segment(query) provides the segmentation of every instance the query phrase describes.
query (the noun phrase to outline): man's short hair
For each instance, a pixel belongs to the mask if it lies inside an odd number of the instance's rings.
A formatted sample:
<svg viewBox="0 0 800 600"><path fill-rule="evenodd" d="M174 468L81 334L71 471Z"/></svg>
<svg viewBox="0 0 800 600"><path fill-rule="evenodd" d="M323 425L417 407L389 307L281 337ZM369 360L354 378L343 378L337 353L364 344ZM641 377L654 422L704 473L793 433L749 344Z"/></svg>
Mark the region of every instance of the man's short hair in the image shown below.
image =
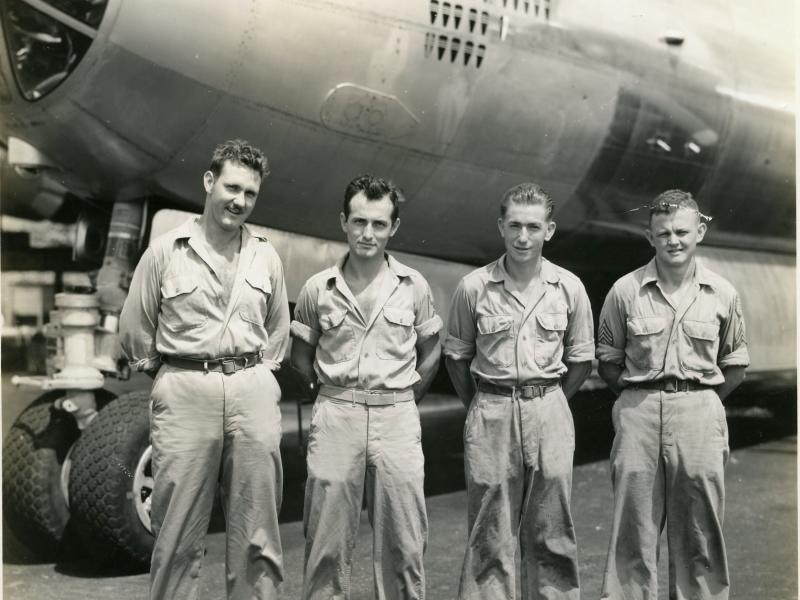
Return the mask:
<svg viewBox="0 0 800 600"><path fill-rule="evenodd" d="M554 202L548 193L539 185L531 182L526 182L517 185L511 188L504 193L500 203L500 213L501 217L505 217L508 208L511 204L524 205L540 205L545 207L546 213L546 218L550 220L554 207Z"/></svg>
<svg viewBox="0 0 800 600"><path fill-rule="evenodd" d="M209 170L213 173L214 177L218 177L222 170L224 163L227 161L250 168L258 173L261 179L265 178L270 173L267 158L261 150L242 139L234 139L223 142L216 147L213 153Z"/></svg>
<svg viewBox="0 0 800 600"><path fill-rule="evenodd" d="M367 199L376 201L388 196L392 204L391 219L393 223L399 216L399 204L401 200L402 194L401 190L394 184L388 180L368 174L362 174L350 181L345 190L344 197L343 211L346 219L349 218L351 199L360 192L363 192Z"/></svg>
<svg viewBox="0 0 800 600"><path fill-rule="evenodd" d="M650 221L655 214L668 214L677 210L680 208L684 208L695 211L699 216L700 214L698 205L691 193L678 189L672 189L661 193L648 205Z"/></svg>

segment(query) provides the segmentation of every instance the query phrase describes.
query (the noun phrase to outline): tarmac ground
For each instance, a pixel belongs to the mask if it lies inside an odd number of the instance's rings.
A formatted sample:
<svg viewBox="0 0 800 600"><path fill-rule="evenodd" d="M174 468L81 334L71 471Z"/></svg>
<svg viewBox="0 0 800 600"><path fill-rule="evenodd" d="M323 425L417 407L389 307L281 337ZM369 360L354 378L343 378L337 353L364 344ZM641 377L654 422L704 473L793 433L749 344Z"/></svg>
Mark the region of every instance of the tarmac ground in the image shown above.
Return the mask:
<svg viewBox="0 0 800 600"><path fill-rule="evenodd" d="M727 498L725 528L731 579L731 598L785 600L798 598L796 419L794 409L772 411L741 395L727 407L732 452L726 473ZM455 597L466 534L466 497L464 492L461 435L465 410L447 393L431 393L421 404L424 449L426 456L426 491L430 530L426 557L427 597L436 600ZM611 399L606 392L583 392L571 401L578 443L576 451L572 503L579 543L583 599L599 599L612 504L608 458L613 433L610 423ZM132 573L99 564L81 555L64 556L56 562L39 562L3 527L3 597L9 600L34 599L82 600L98 598L147 598L148 574ZM296 404L284 400L284 438L285 500L281 516L285 574L282 598L299 598L304 545L301 518L304 465L298 442ZM224 599L224 525L219 515L213 520L201 580L201 599ZM366 600L373 597L370 559L371 545L370 525L363 513L352 573L352 600ZM7 432L18 412L38 394L28 390L15 390L8 375L2 375L3 433ZM659 598L667 599L666 545L662 543ZM142 385L141 379L119 385L118 394ZM307 424L311 408L305 406L303 420ZM783 402L795 402L794 396L787 396Z"/></svg>

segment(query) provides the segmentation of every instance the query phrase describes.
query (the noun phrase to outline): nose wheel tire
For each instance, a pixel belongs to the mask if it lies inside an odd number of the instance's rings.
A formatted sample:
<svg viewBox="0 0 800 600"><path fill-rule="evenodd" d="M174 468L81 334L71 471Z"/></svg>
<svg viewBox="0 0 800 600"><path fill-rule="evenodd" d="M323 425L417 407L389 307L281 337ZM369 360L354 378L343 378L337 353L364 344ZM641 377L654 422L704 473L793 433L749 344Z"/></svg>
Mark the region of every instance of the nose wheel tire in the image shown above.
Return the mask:
<svg viewBox="0 0 800 600"><path fill-rule="evenodd" d="M71 453L71 469L69 481L69 496L76 530L92 553L105 563L125 564L135 568L146 568L149 562L154 540L151 530L149 507L153 484L149 435L149 392L135 391L121 396L107 405L87 427Z"/></svg>
<svg viewBox="0 0 800 600"><path fill-rule="evenodd" d="M5 522L22 544L42 558L47 558L54 554L65 533L70 513L61 485L62 469L70 449L80 434L74 419L69 415L54 407L54 403L62 394L59 390L42 395L24 410L14 423L6 437L3 449L3 509Z"/></svg>
<svg viewBox="0 0 800 600"><path fill-rule="evenodd" d="M3 447L3 511L6 524L18 540L39 559L54 558L66 539L71 516L66 491L66 480L69 475L71 450L81 434L73 417L66 412L56 408L55 403L64 393L57 390L43 394L22 411L6 435ZM99 407L115 397L102 389L95 393Z"/></svg>

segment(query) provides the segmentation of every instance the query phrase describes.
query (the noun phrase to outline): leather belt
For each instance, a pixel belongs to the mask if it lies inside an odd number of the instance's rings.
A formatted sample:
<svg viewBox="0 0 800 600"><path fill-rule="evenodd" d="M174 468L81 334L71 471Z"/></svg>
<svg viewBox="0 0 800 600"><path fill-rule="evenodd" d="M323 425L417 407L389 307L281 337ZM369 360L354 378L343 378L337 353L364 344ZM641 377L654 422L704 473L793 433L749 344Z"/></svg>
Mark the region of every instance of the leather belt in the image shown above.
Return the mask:
<svg viewBox="0 0 800 600"><path fill-rule="evenodd" d="M543 397L547 392L552 391L560 387L560 379L549 381L543 381L539 383L528 383L523 385L513 386L507 386L499 385L483 381L479 381L478 386L478 390L488 393L525 399L532 399L538 397Z"/></svg>
<svg viewBox="0 0 800 600"><path fill-rule="evenodd" d="M220 357L212 359L201 359L184 357L172 355L162 355L161 360L167 365L181 369L208 372L221 372L224 374L230 374L248 368L253 367L261 362L261 352L245 353L241 356L225 357Z"/></svg>
<svg viewBox="0 0 800 600"><path fill-rule="evenodd" d="M380 406L393 405L399 402L411 401L414 400L414 393L412 388L398 391L382 390L368 390L353 388L349 388L323 384L320 387L319 394L334 399L346 401L355 404L361 404L369 406Z"/></svg>
<svg viewBox="0 0 800 600"><path fill-rule="evenodd" d="M664 379L631 383L626 386L635 389L640 389L655 390L667 392L685 392L695 390L709 389L711 386L690 380L683 380L675 378L666 378Z"/></svg>

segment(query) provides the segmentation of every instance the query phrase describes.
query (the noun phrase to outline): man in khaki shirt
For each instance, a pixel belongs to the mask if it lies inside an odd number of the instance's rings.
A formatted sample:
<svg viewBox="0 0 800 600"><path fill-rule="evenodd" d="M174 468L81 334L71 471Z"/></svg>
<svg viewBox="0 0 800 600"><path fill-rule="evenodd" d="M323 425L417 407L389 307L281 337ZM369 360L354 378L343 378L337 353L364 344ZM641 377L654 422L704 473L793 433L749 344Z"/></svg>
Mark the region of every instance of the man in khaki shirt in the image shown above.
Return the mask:
<svg viewBox="0 0 800 600"><path fill-rule="evenodd" d="M292 324L292 363L309 385L321 384L312 414L307 457L308 476L304 510L305 556L302 598L324 600L349 598L351 561L365 491L373 536L373 570L376 599L422 599L425 595L423 557L427 536L427 522L423 489L424 466L419 415L416 406L436 371L440 352L438 333L443 323L434 310L430 288L422 276L384 253L387 242L399 228L398 191L390 182L365 174L352 180L346 190L341 222L350 250L336 265L310 278L299 294Z"/></svg>
<svg viewBox="0 0 800 600"><path fill-rule="evenodd" d="M282 488L282 470L279 448L281 433L280 390L272 371L278 368L288 345L289 313L281 262L268 240L250 233L244 224L254 207L263 177L268 175L267 161L260 150L239 139L218 145L203 179L206 195L204 214L154 240L137 265L120 319L120 342L133 367L155 376L151 396L151 431L155 483L152 495L151 521L156 539L151 564L151 600L191 599L197 596L205 539L218 480L221 476L227 528L226 577L228 599L275 599L283 571L278 519Z"/></svg>
<svg viewBox="0 0 800 600"><path fill-rule="evenodd" d="M444 351L448 370L461 400L469 408L464 430L465 462L468 502L468 544L463 564L458 598L465 600L515 598L515 556L519 539L523 599L579 599L579 584L576 538L569 506L575 441L574 427L567 399L575 393L590 371L594 348L592 313L585 290L578 277L541 257L543 246L554 235L553 201L538 185L526 182L508 190L503 196L498 224L507 252L498 260L465 276L454 293Z"/></svg>
<svg viewBox="0 0 800 600"><path fill-rule="evenodd" d="M657 565L660 533L666 522L669 552L669 597L676 600L727 600L729 581L722 527L724 504L724 466L729 455L727 424L722 400L741 382L749 362L740 299L731 284L695 260L696 247L707 231L692 194L673 189L658 196L651 205L647 237L656 252L653 261L618 280L609 292L601 312L597 348L600 375L619 396L611 412L616 433L611 455L614 510L602 598L640 600L658 598Z"/></svg>

